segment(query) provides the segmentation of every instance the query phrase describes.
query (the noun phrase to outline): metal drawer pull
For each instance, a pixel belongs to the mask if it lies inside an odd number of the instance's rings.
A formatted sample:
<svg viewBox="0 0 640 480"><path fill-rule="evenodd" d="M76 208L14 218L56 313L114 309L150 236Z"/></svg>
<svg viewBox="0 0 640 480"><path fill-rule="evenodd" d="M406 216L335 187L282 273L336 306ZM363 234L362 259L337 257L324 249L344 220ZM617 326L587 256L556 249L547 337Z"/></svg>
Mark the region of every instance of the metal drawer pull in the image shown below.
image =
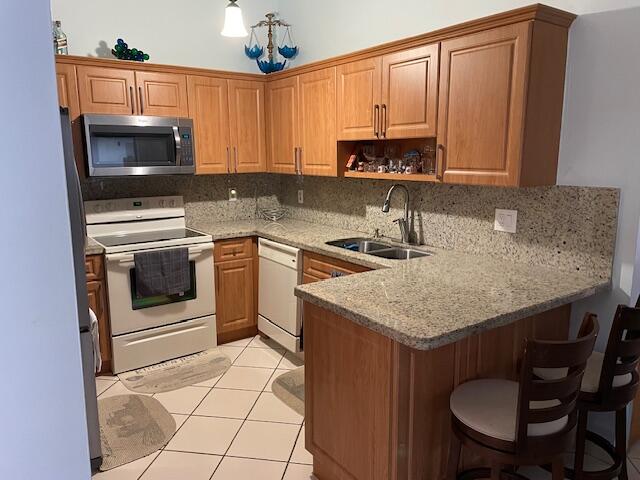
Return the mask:
<svg viewBox="0 0 640 480"><path fill-rule="evenodd" d="M377 103L374 107L374 134L378 139L379 137L379 132L380 112L380 107Z"/></svg>

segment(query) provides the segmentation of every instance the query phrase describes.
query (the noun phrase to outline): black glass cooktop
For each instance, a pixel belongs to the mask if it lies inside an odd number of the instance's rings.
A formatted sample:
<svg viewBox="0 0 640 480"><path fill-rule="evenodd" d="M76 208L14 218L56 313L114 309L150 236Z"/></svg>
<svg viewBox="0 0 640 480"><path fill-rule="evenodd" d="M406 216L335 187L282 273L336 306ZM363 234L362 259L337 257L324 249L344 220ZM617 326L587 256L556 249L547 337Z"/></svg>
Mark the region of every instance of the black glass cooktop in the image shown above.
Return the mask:
<svg viewBox="0 0 640 480"><path fill-rule="evenodd" d="M119 246L155 242L180 239L202 237L206 235L186 228L152 231L129 233L117 235L107 235L94 237L95 240L106 247L114 247Z"/></svg>

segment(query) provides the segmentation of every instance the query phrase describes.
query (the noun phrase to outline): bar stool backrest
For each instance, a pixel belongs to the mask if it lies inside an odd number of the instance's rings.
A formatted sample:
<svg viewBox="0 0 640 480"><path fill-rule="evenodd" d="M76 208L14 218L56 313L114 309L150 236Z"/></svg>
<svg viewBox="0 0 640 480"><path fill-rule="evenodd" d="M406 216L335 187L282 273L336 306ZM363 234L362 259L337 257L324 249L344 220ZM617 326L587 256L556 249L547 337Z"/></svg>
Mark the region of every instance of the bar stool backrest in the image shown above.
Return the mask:
<svg viewBox="0 0 640 480"><path fill-rule="evenodd" d="M598 393L603 404L620 407L633 400L638 388L638 378L637 367L640 360L640 308L634 308L620 305L617 309L609 336L606 350L604 356L599 384ZM622 385L614 386L616 380L631 375L631 380Z"/></svg>
<svg viewBox="0 0 640 480"><path fill-rule="evenodd" d="M545 448L571 431L576 423L575 409L586 364L592 352L599 329L597 315L587 314L583 322L580 334L575 340L557 341L526 340L524 358L520 374L520 380L516 432L516 452L535 448L542 453ZM566 425L550 434L533 436L530 433L532 426L564 421L566 418ZM566 371L566 376L545 380L534 375L533 370L538 369L557 369Z"/></svg>

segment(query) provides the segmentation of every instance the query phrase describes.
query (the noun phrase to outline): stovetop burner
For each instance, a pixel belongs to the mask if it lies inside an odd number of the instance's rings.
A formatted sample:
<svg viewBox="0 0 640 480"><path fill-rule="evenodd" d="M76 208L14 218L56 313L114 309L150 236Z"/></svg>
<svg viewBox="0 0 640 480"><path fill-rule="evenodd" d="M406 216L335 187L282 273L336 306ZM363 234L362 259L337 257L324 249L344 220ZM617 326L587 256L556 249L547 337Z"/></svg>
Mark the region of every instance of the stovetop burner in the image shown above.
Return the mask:
<svg viewBox="0 0 640 480"><path fill-rule="evenodd" d="M140 244L163 241L192 238L205 237L206 235L187 228L180 228L176 229L170 229L153 231L135 232L130 232L123 234L98 236L92 237L99 243L106 247L115 247L127 245Z"/></svg>

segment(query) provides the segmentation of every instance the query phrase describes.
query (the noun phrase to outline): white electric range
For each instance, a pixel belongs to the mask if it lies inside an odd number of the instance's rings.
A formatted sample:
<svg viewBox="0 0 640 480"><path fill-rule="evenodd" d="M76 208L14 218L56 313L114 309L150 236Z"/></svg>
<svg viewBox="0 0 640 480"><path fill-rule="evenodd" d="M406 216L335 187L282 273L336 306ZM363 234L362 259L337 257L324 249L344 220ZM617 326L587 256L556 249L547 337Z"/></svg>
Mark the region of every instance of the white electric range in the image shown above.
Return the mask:
<svg viewBox="0 0 640 480"><path fill-rule="evenodd" d="M113 353L113 371L117 373L155 364L160 362L205 350L216 346L215 292L212 236L187 228L182 197L171 196L92 201L85 202L88 235L105 248L107 283ZM191 288L182 294L141 297L136 291L134 253L170 248L188 248L191 273Z"/></svg>

